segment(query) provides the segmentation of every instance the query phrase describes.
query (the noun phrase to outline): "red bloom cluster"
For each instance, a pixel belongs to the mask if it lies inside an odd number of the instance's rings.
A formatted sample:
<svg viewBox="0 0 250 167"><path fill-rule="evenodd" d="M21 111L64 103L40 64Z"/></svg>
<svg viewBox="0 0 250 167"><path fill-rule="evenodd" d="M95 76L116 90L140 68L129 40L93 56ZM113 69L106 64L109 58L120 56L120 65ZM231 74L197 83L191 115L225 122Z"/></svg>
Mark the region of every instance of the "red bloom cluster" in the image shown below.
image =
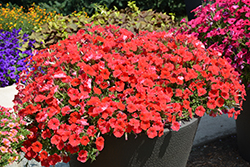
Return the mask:
<svg viewBox="0 0 250 167"><path fill-rule="evenodd" d="M241 106L240 100L244 98L245 93L244 86L239 83L239 76L225 59L221 58L218 52L211 50L205 50L203 44L194 37L186 35L176 35L165 32L145 32L135 35L127 30L112 26L104 28L98 26L85 30L81 30L76 34L45 50L38 51L28 63L28 70L22 73L21 78L17 86L18 92L15 101L15 109L19 111L19 115L30 119L31 123L28 128L33 132L23 146L26 158L41 161L43 166L53 165L59 161L68 162L70 154L78 153L78 161L85 162L91 157L95 157L104 147L104 134L112 134L119 139L126 133L132 133L136 134L145 133L151 138L163 136L163 130L167 126L173 130L178 131L181 125L181 121L191 119L194 115L203 116L205 112L212 116L221 115L223 111L236 118L239 112L232 109L227 109L237 105Z"/></svg>

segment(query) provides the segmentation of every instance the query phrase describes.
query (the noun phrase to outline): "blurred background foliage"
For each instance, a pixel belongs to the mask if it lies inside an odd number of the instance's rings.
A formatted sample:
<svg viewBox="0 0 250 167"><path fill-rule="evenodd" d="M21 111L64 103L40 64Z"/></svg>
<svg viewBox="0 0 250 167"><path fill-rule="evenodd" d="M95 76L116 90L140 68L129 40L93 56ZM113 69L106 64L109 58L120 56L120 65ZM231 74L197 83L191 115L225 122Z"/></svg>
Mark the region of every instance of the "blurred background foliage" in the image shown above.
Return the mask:
<svg viewBox="0 0 250 167"><path fill-rule="evenodd" d="M88 15L89 16L93 15L96 11L98 5L106 6L109 9L114 9L114 5L117 9L123 9L126 7L129 0L54 0L17 0L19 1L13 0L0 0L0 3L4 5L5 4L9 3L9 8L13 7L22 6L24 7L24 11L31 7L32 4L34 3L44 9L48 12L53 12L55 11L63 15L68 15L75 11L77 12L82 11L84 10ZM185 3L184 0L136 0L136 6L137 6L142 10L146 10L151 9L157 12L166 12L167 14L172 13L173 13L178 17L176 18L181 17L186 15Z"/></svg>

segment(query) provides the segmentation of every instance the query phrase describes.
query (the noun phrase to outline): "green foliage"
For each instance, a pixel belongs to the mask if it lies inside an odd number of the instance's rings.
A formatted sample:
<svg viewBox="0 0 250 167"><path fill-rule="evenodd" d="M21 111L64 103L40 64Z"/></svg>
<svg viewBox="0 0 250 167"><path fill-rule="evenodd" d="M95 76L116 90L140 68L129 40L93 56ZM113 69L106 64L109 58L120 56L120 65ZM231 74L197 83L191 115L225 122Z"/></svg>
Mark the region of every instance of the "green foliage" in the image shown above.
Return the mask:
<svg viewBox="0 0 250 167"><path fill-rule="evenodd" d="M136 4L141 10L145 10L152 9L158 12L174 13L179 16L180 16L186 15L185 5L184 0L137 0L136 3Z"/></svg>
<svg viewBox="0 0 250 167"><path fill-rule="evenodd" d="M115 9L112 7L116 6L118 10L123 9L125 8L128 2L128 0L54 0L56 1L50 0L20 0L18 1L14 0L10 0L11 4L16 4L20 6L25 6L23 7L27 8L33 3L34 3L44 8L48 11L56 11L61 14L66 15L68 15L74 11L80 11L84 8L88 15L90 16L96 12L96 8L100 5L105 6L109 9ZM147 10L152 9L157 12L175 13L176 15L181 16L185 15L186 13L184 0L137 0L136 5L142 10Z"/></svg>
<svg viewBox="0 0 250 167"><path fill-rule="evenodd" d="M73 15L63 16L56 16L55 21L45 24L39 29L35 32L31 34L30 39L37 41L35 44L35 48L38 49L49 47L49 45L57 43L57 42L66 38L70 35L75 34L79 29L83 29L87 23L92 23L94 27L94 25L102 25L100 26L113 25L119 26L125 28L133 32L133 33L137 33L142 30L155 31L167 31L174 27L178 27L178 23L174 21L174 16L172 15L170 16L165 13L159 12L155 12L151 10L144 11L140 11L138 7L136 6L135 2L129 2L127 8L119 10L115 7L115 10L108 10L108 8L103 6L98 6L98 12L92 15L92 17L88 18L84 15L76 16L77 14Z"/></svg>

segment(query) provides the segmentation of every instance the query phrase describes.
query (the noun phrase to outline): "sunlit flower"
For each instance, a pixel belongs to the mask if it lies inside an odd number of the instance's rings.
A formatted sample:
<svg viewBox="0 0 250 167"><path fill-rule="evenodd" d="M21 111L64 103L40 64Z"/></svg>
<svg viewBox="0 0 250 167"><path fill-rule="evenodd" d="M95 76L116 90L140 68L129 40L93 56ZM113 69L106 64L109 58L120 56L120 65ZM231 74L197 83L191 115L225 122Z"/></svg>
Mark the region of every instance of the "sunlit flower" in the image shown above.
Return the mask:
<svg viewBox="0 0 250 167"><path fill-rule="evenodd" d="M2 146L1 145L0 150L2 153L7 153L8 151L6 147Z"/></svg>

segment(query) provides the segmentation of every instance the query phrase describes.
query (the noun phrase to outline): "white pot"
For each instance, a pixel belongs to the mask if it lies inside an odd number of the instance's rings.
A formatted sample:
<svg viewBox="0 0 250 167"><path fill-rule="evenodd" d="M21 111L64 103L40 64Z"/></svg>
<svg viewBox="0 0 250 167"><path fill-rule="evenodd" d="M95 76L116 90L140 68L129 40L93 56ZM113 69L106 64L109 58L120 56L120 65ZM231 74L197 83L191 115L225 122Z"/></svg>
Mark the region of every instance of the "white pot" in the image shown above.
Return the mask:
<svg viewBox="0 0 250 167"><path fill-rule="evenodd" d="M15 84L10 86L4 87L5 88L0 87L0 105L4 107L9 108L13 107L14 103L13 104L14 96L19 92L16 90L16 86Z"/></svg>

